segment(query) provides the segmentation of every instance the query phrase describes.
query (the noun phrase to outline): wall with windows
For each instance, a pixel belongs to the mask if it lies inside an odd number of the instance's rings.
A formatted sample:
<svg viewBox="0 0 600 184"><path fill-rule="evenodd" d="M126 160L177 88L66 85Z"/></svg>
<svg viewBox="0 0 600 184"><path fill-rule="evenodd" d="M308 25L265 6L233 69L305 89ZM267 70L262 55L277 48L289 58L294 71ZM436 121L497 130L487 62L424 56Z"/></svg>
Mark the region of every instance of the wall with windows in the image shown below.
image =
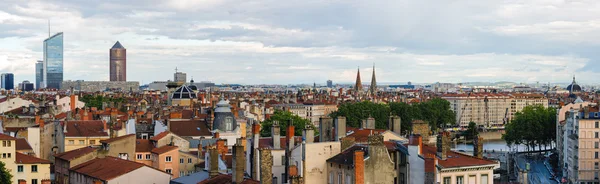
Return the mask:
<svg viewBox="0 0 600 184"><path fill-rule="evenodd" d="M178 158L179 166L179 173L180 177L182 176L186 176L193 173L197 172L195 168L195 164L199 163L202 160L197 158L197 155L194 155L182 152L179 152L179 160Z"/></svg>
<svg viewBox="0 0 600 184"><path fill-rule="evenodd" d="M15 160L16 144L15 140L0 140L0 161L4 163L5 163L5 168L7 168L12 175L15 176L17 165L16 167ZM13 183L16 183L17 180L13 176Z"/></svg>
<svg viewBox="0 0 600 184"><path fill-rule="evenodd" d="M15 168L16 172L13 176L13 181L17 181L21 179L25 180L29 184L33 184L37 182L37 184L41 184L42 179L50 179L50 164L17 164ZM17 182L12 182L15 183Z"/></svg>
<svg viewBox="0 0 600 184"><path fill-rule="evenodd" d="M453 170L441 171L440 176L441 184L465 184L469 183L488 184L493 184L493 167L489 167L489 169L484 168L478 169L468 168L470 169L457 169Z"/></svg>
<svg viewBox="0 0 600 184"><path fill-rule="evenodd" d="M178 149L173 149L173 150L160 154L160 155L153 153L152 156L153 167L166 172L172 174L173 178L178 178L179 176L180 169L179 168L179 153Z"/></svg>
<svg viewBox="0 0 600 184"><path fill-rule="evenodd" d="M141 163L147 165L151 167L153 166L152 155L150 152L136 152L135 161L139 163Z"/></svg>
<svg viewBox="0 0 600 184"><path fill-rule="evenodd" d="M598 181L600 169L599 162L600 164L600 119L579 119L578 144L578 158L579 156L578 163L579 168L578 171L578 176L577 181Z"/></svg>
<svg viewBox="0 0 600 184"><path fill-rule="evenodd" d="M103 137L65 137L64 142L65 148L65 152L66 152L77 149L90 146L99 146L103 145L99 142L102 140L110 139L108 138L110 137L107 136Z"/></svg>

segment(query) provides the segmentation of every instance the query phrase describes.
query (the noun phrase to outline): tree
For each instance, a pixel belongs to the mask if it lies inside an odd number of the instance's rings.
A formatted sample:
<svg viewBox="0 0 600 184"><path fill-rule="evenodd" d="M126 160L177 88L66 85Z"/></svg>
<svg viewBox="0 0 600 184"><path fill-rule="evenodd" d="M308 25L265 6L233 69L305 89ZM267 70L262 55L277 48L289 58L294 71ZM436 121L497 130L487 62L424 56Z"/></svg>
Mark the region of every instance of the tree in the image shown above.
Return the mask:
<svg viewBox="0 0 600 184"><path fill-rule="evenodd" d="M535 149L536 145L541 151L541 147L551 145L554 140L555 142L556 129L555 131L556 123L556 110L552 108L546 108L540 105L536 105L534 106L526 106L522 111L515 113L515 117L505 127L505 134L501 137L510 145L518 145L522 144L526 145L528 149Z"/></svg>
<svg viewBox="0 0 600 184"><path fill-rule="evenodd" d="M388 120L390 113L390 108L387 104L383 104L375 103L368 101L361 101L363 102L349 103L344 103L339 106L337 111L331 113L329 117L335 118L339 116L345 116L347 121L347 126L354 127L360 127L362 120L366 119L370 117L374 118L376 122L374 127L377 129L387 129L388 124Z"/></svg>
<svg viewBox="0 0 600 184"><path fill-rule="evenodd" d="M6 167L5 163L1 161L0 162L0 183L12 183L11 181L13 176L10 173Z"/></svg>
<svg viewBox="0 0 600 184"><path fill-rule="evenodd" d="M308 120L294 114L288 111L276 110L272 116L267 120L263 121L261 124L261 137L271 137L271 129L275 121L279 122L280 130L280 135L286 135L287 129L289 122L292 122L295 128L294 136L302 136L302 131L307 125L311 127L316 133L316 129L314 125Z"/></svg>
<svg viewBox="0 0 600 184"><path fill-rule="evenodd" d="M401 117L402 121L402 130L409 130L413 127L411 127L412 120L423 120L429 122L431 128L434 130L437 128L441 128L446 125L455 124L456 120L455 118L455 114L450 108L450 103L446 100L439 98L434 98L434 99L424 102L412 104L411 105L401 102L393 102L389 104L392 114L396 115Z"/></svg>
<svg viewBox="0 0 600 184"><path fill-rule="evenodd" d="M475 122L470 122L468 125L468 129L462 134L468 139L472 139L478 136L479 134L479 132L477 126Z"/></svg>
<svg viewBox="0 0 600 184"><path fill-rule="evenodd" d="M116 103L125 102L125 99L121 97L117 98L111 97L107 97L100 95L84 95L80 100L85 103L86 107L95 107L98 109L102 109L103 107L103 103L106 102L112 102Z"/></svg>

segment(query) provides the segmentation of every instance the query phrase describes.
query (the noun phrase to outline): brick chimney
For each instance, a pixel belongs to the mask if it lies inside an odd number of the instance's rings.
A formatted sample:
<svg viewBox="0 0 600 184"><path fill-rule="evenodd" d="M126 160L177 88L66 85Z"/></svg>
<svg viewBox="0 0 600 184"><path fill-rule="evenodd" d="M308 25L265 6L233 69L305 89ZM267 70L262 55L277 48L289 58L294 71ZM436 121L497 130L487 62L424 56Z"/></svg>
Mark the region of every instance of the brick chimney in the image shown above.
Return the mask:
<svg viewBox="0 0 600 184"><path fill-rule="evenodd" d="M108 133L109 130L107 126L107 122L104 120L102 120L103 126L103 130Z"/></svg>
<svg viewBox="0 0 600 184"><path fill-rule="evenodd" d="M18 180L18 184L27 184L26 180L20 179Z"/></svg>
<svg viewBox="0 0 600 184"><path fill-rule="evenodd" d="M445 131L438 133L437 142L437 156L442 160L446 160L447 158L447 153L450 149L450 133Z"/></svg>
<svg viewBox="0 0 600 184"><path fill-rule="evenodd" d="M313 143L314 141L314 131L311 126L307 125L306 125L304 130L303 133L303 137L305 142L308 143Z"/></svg>
<svg viewBox="0 0 600 184"><path fill-rule="evenodd" d="M475 157L480 158L480 159L483 158L483 137L479 136L478 136L474 138L473 142L474 148L474 152L473 152Z"/></svg>
<svg viewBox="0 0 600 184"><path fill-rule="evenodd" d="M364 164L364 151L362 150L356 150L354 153L354 158L353 156L354 162L354 171L355 179L354 183L357 184L364 184L365 162Z"/></svg>
<svg viewBox="0 0 600 184"><path fill-rule="evenodd" d="M233 146L233 150L232 171L232 180L234 184L240 184L244 179L245 160L245 156L243 146L239 143L238 143Z"/></svg>
<svg viewBox="0 0 600 184"><path fill-rule="evenodd" d="M409 138L409 145L419 146L418 147L418 151L419 155L423 155L423 140L421 135L415 134L411 134Z"/></svg>
<svg viewBox="0 0 600 184"><path fill-rule="evenodd" d="M293 125L289 125L287 128L286 135L286 139L288 142L288 150L290 150L291 151L295 144L294 133L295 135L295 127Z"/></svg>
<svg viewBox="0 0 600 184"><path fill-rule="evenodd" d="M354 145L355 143L355 137L344 137L340 139L341 145L341 150L345 150L345 149L350 147Z"/></svg>
<svg viewBox="0 0 600 184"><path fill-rule="evenodd" d="M279 122L275 121L276 122L273 122L271 133L272 141L273 145L273 149L281 149L280 142L280 129Z"/></svg>
<svg viewBox="0 0 600 184"><path fill-rule="evenodd" d="M390 116L389 118L388 125L388 129L393 132L399 135L401 135L401 118L398 116Z"/></svg>
<svg viewBox="0 0 600 184"><path fill-rule="evenodd" d="M36 115L35 118L35 124L38 125L40 124L40 119L41 119L39 115Z"/></svg>
<svg viewBox="0 0 600 184"><path fill-rule="evenodd" d="M260 158L260 183L263 184L272 184L273 182L272 165L273 167L273 158L270 149L261 149L259 150Z"/></svg>
<svg viewBox="0 0 600 184"><path fill-rule="evenodd" d="M225 156L228 152L228 148L226 144L226 139L218 139L216 143L217 151L218 149L218 154L221 155L222 158L220 159L225 160Z"/></svg>
<svg viewBox="0 0 600 184"><path fill-rule="evenodd" d="M74 112L76 108L76 104L77 98L76 100L77 96L73 94L71 94L70 99L70 110Z"/></svg>
<svg viewBox="0 0 600 184"><path fill-rule="evenodd" d="M339 141L340 139L341 138L346 136L346 117L340 116L335 119L335 134L334 141Z"/></svg>
<svg viewBox="0 0 600 184"><path fill-rule="evenodd" d="M88 110L89 109L85 108L84 108L83 112L84 110L82 120L86 121L89 120L90 120L88 112Z"/></svg>
<svg viewBox="0 0 600 184"><path fill-rule="evenodd" d="M215 132L213 136L215 139L219 139L220 138L220 134L217 130L217 132Z"/></svg>
<svg viewBox="0 0 600 184"><path fill-rule="evenodd" d="M252 125L252 133L253 135L250 155L251 155L250 161L251 163L251 172L250 170L253 179L258 180L259 180L259 174L258 167L259 169L258 162L259 154L258 147L259 149L260 129L260 125L258 122L254 121Z"/></svg>
<svg viewBox="0 0 600 184"><path fill-rule="evenodd" d="M215 147L210 147L212 148L208 148L209 154L209 173L210 179L219 175L218 160L218 149Z"/></svg>

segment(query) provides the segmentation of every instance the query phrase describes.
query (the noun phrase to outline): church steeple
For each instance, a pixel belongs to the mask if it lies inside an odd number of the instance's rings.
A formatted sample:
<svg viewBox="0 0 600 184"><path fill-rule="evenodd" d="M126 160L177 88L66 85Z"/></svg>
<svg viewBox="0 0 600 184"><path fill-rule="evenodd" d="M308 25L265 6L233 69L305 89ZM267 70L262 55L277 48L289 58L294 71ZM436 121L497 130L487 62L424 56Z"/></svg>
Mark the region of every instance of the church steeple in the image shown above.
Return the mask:
<svg viewBox="0 0 600 184"><path fill-rule="evenodd" d="M375 65L373 64L372 78L369 90L370 93L373 97L376 94L377 90L376 78L375 71Z"/></svg>
<svg viewBox="0 0 600 184"><path fill-rule="evenodd" d="M362 84L360 74L360 68L358 68L356 80L355 86L354 87L354 91L357 93L361 93L362 91Z"/></svg>

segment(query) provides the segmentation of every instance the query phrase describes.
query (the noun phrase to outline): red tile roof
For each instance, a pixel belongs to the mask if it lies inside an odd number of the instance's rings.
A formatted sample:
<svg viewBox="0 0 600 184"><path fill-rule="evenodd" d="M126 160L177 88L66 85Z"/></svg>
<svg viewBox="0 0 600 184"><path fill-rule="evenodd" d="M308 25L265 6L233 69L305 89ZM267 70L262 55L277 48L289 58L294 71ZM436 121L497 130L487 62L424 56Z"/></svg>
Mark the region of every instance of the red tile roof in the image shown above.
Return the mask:
<svg viewBox="0 0 600 184"><path fill-rule="evenodd" d="M93 160L83 163L74 167L69 170L72 172L76 172L87 176L106 181L113 179L138 169L142 167L148 167L144 165L144 164L126 160L108 156L104 158L97 158Z"/></svg>
<svg viewBox="0 0 600 184"><path fill-rule="evenodd" d="M28 143L26 139L22 138L16 140L16 150L32 150L32 148L29 143Z"/></svg>
<svg viewBox="0 0 600 184"><path fill-rule="evenodd" d="M136 142L136 152L151 152L151 151L153 147L152 143L147 139L137 139Z"/></svg>
<svg viewBox="0 0 600 184"><path fill-rule="evenodd" d="M174 150L179 148L176 146L163 146L161 147L152 149L151 152L156 154L160 154L158 155Z"/></svg>
<svg viewBox="0 0 600 184"><path fill-rule="evenodd" d="M163 132L162 132L158 134L157 135L152 137L153 138L149 138L151 139L149 140L158 141L166 136L170 133L169 131L165 131Z"/></svg>
<svg viewBox="0 0 600 184"><path fill-rule="evenodd" d="M106 143L109 144L116 141L122 140L128 138L137 136L134 134L128 134L130 135L126 135L118 137L108 139L99 141L102 143Z"/></svg>
<svg viewBox="0 0 600 184"><path fill-rule="evenodd" d="M233 183L231 175L219 174L219 175L213 178L210 178L206 180L202 181L196 184L229 184ZM261 182L251 179L245 178L244 181L240 182L240 184L258 184Z"/></svg>
<svg viewBox="0 0 600 184"><path fill-rule="evenodd" d="M65 136L70 137L99 137L108 136L107 132L104 131L104 122L101 120L92 120L88 121L65 121L67 127L66 130Z"/></svg>
<svg viewBox="0 0 600 184"><path fill-rule="evenodd" d="M497 162L485 159L482 159L475 157L459 153L452 151L448 151L447 154L448 158L446 160L438 159L438 165L444 168L467 167L476 166L491 165L498 164ZM423 148L423 154L428 155L428 154L433 155L435 155L437 151L436 147L428 146L424 145Z"/></svg>
<svg viewBox="0 0 600 184"><path fill-rule="evenodd" d="M386 131L387 130L379 129L362 129L351 127L347 127L347 132L353 131L351 132L354 132L346 136L349 137L353 137L355 138L355 142L359 143L368 142L368 137L373 134L380 134Z"/></svg>
<svg viewBox="0 0 600 184"><path fill-rule="evenodd" d="M0 140L18 140L14 137L12 137L8 135L4 134L0 134Z"/></svg>
<svg viewBox="0 0 600 184"><path fill-rule="evenodd" d="M47 160L42 159L32 156L27 155L17 152L16 153L16 158L15 163L20 164L51 164L51 162Z"/></svg>
<svg viewBox="0 0 600 184"><path fill-rule="evenodd" d="M212 134L208 128L208 127L205 121L201 120L186 120L182 121L169 121L170 125L168 126L170 131L179 136L212 136Z"/></svg>
<svg viewBox="0 0 600 184"><path fill-rule="evenodd" d="M88 147L83 147L85 148L81 148L57 154L54 155L54 157L69 161L80 157L92 152L96 151L96 148Z"/></svg>

